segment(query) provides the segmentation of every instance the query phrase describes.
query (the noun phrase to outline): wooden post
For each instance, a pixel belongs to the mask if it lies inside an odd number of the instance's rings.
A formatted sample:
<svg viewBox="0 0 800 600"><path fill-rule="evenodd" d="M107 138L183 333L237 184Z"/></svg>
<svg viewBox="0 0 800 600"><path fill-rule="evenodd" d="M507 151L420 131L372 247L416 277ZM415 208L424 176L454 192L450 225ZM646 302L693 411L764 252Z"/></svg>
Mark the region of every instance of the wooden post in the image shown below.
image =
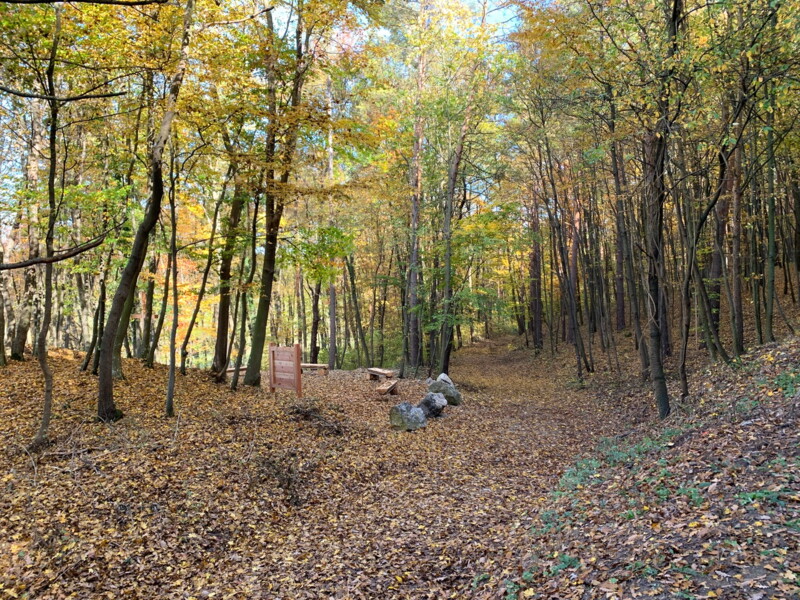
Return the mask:
<svg viewBox="0 0 800 600"><path fill-rule="evenodd" d="M294 367L295 375L295 382L296 394L298 398L302 398L302 369L301 365L302 359L302 349L300 343L295 343L294 347L295 353Z"/></svg>
<svg viewBox="0 0 800 600"><path fill-rule="evenodd" d="M268 355L270 368L269 375L269 388L271 393L276 393L276 373L277 371L275 361L275 350L276 346L273 342L269 344Z"/></svg>

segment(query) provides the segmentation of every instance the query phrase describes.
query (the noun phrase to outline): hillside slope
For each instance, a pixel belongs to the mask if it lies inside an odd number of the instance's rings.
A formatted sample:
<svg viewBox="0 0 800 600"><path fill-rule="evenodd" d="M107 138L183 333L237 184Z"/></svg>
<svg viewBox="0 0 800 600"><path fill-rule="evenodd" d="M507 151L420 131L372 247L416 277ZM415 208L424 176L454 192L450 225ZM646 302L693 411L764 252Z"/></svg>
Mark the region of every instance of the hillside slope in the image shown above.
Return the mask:
<svg viewBox="0 0 800 600"><path fill-rule="evenodd" d="M526 545L530 551L494 571L475 574L473 595L478 598L716 598L758 600L800 597L800 387L800 343L796 339L786 344L763 347L733 370L718 366L703 373L699 396L663 423L603 440L595 451L569 469L545 502L538 502Z"/></svg>

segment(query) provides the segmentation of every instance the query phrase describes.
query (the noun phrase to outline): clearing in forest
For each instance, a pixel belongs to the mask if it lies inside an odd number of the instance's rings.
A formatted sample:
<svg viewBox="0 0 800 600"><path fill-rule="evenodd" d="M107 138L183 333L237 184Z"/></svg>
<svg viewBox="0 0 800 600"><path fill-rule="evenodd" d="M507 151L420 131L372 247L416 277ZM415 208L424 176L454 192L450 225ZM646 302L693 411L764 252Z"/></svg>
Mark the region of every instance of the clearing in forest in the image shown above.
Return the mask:
<svg viewBox="0 0 800 600"><path fill-rule="evenodd" d="M32 361L0 371L0 437L4 446L0 508L0 588L11 596L100 598L106 595L145 598L231 597L242 598L419 598L462 597L471 591L474 574L493 569L518 553L508 544L531 525L530 509L542 499L555 478L577 454L618 428L616 409L593 400L589 392L565 387L570 375L544 356L531 361L531 354L498 342L460 350L452 373L466 400L417 433L399 433L388 428L388 410L393 402L420 400L425 388L421 382L401 380L399 396L381 397L363 371L304 377L307 399L299 402L288 393L270 394L249 388L235 394L198 371L178 380L177 419L163 418L163 367L147 370L134 361L126 365L128 380L119 386L119 403L127 417L113 426L93 422L94 377L77 373L77 360L67 355L55 359L58 393L53 433L56 443L35 457L22 450L32 434L39 408L37 367Z"/></svg>

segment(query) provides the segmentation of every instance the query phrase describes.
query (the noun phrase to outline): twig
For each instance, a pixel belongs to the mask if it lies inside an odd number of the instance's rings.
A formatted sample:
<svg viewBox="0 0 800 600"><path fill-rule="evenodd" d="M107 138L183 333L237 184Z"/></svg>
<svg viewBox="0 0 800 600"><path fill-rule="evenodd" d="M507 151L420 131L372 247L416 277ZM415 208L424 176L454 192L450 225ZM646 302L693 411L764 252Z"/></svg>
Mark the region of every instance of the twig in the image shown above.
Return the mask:
<svg viewBox="0 0 800 600"><path fill-rule="evenodd" d="M179 423L180 423L180 415L178 415L176 419L175 428L173 436L173 441L172 439L173 444L175 444L177 440Z"/></svg>
<svg viewBox="0 0 800 600"><path fill-rule="evenodd" d="M33 467L34 474L33 481L34 485L37 485L38 473L38 469L34 458L28 448L22 445L20 445L29 458Z"/></svg>

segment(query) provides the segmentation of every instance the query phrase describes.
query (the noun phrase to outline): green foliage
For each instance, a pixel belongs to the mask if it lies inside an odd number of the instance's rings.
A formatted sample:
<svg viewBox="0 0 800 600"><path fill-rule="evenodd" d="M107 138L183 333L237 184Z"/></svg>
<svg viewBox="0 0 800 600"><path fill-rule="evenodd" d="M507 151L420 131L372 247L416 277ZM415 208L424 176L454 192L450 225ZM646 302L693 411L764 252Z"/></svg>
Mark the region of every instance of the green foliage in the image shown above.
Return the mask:
<svg viewBox="0 0 800 600"><path fill-rule="evenodd" d="M567 554L560 554L558 557L558 562L554 565L545 570L548 576L553 576L564 570L576 568L580 566L580 559L571 556Z"/></svg>
<svg viewBox="0 0 800 600"><path fill-rule="evenodd" d="M578 461L575 466L569 469L564 473L559 481L559 487L566 490L572 490L585 485L593 480L601 466L600 460L590 458L586 458Z"/></svg>
<svg viewBox="0 0 800 600"><path fill-rule="evenodd" d="M281 247L279 264L291 264L300 266L311 281L327 283L335 278L341 267L343 259L353 251L353 235L346 233L337 226L321 226L317 227L301 227L297 229L296 234L288 243Z"/></svg>
<svg viewBox="0 0 800 600"><path fill-rule="evenodd" d="M785 397L791 397L797 395L798 391L800 388L800 372L790 371L786 371L777 376L774 382L775 386L783 393Z"/></svg>
<svg viewBox="0 0 800 600"><path fill-rule="evenodd" d="M785 501L781 499L783 492L771 490L754 490L756 491L742 492L737 494L737 499L745 506L758 503L770 504L782 506L785 505Z"/></svg>

